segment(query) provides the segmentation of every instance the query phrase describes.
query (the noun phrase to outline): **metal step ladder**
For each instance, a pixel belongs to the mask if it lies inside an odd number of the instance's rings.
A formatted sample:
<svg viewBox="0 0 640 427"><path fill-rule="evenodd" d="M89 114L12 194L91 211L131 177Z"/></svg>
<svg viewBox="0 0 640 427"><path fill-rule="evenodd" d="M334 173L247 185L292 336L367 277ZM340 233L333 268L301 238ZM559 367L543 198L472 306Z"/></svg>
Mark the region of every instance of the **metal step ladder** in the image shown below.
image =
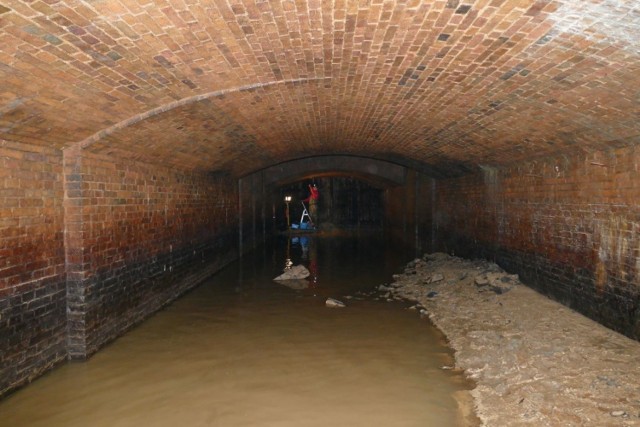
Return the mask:
<svg viewBox="0 0 640 427"><path fill-rule="evenodd" d="M313 223L309 214L307 210L307 208L303 201L302 203L303 209L300 221L300 223L301 225L304 221L305 216L307 218L310 225L313 226Z"/></svg>

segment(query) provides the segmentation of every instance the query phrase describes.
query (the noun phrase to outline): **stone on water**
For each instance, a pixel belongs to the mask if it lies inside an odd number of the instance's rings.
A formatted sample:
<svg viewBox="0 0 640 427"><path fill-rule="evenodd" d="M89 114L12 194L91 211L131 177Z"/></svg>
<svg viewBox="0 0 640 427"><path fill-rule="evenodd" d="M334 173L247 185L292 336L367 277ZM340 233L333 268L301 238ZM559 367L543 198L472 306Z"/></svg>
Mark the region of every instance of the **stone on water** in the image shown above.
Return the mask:
<svg viewBox="0 0 640 427"><path fill-rule="evenodd" d="M274 279L275 281L290 280L295 280L307 278L310 274L308 269L302 265L295 265L290 268L285 270L284 273Z"/></svg>
<svg viewBox="0 0 640 427"><path fill-rule="evenodd" d="M343 308L347 306L342 302L338 300L332 298L328 298L325 303L327 307L338 308Z"/></svg>

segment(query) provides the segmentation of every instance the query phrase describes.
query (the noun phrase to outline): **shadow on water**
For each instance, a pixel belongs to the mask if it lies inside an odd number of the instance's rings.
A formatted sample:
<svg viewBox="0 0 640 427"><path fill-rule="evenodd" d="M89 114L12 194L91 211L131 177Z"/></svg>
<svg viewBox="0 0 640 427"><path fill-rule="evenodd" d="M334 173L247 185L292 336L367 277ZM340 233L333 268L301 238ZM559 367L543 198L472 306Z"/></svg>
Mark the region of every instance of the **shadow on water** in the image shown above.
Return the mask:
<svg viewBox="0 0 640 427"><path fill-rule="evenodd" d="M232 426L458 426L475 425L470 413L469 384L459 372L440 369L454 360L440 333L414 311L404 309L410 304L380 300L371 292L379 285L388 283L413 254L374 236L294 236L279 237L233 264L85 362L65 365L0 402L0 425L13 426ZM288 259L293 265L304 264L312 273L308 279L286 284L272 280L281 273ZM347 308L332 309L325 306L327 296L345 301Z"/></svg>

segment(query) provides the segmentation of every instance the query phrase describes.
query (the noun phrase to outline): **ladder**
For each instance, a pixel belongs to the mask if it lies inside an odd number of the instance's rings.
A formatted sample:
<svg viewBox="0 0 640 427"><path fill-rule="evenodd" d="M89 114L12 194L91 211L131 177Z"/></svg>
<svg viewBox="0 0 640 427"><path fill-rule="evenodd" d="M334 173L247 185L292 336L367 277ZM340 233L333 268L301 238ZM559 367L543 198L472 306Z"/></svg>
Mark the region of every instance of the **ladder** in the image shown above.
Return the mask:
<svg viewBox="0 0 640 427"><path fill-rule="evenodd" d="M307 218L309 223L313 226L313 223L305 205L304 202L301 202L303 209L300 221L300 223L301 225L304 221L305 216Z"/></svg>

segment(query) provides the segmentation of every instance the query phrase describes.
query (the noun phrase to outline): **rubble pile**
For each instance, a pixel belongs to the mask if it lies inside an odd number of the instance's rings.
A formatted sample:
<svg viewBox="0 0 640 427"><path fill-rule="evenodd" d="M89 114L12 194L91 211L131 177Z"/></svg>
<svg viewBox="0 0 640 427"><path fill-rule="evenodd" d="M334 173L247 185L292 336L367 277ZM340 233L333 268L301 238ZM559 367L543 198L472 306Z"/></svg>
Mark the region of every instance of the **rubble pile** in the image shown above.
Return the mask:
<svg viewBox="0 0 640 427"><path fill-rule="evenodd" d="M495 264L485 260L467 260L440 253L428 254L409 263L402 274L394 275L394 282L378 288L388 300L406 299L418 303L410 307L417 309L443 331L456 354L456 368L462 370L478 384L472 392L478 416L486 426L571 426L576 425L619 426L640 426L640 370L633 368L640 365L640 343L620 335L537 293L521 283L517 275L509 274Z"/></svg>
<svg viewBox="0 0 640 427"><path fill-rule="evenodd" d="M450 256L443 253L426 254L422 259L418 258L408 264L405 269L403 274L397 274L393 276L395 282L389 288L394 290L394 295L410 299L419 299L420 297L438 294L445 287L466 286L469 282L473 282L480 292L489 291L498 294L506 293L519 283L517 274L508 274L495 264L484 260L466 260Z"/></svg>

